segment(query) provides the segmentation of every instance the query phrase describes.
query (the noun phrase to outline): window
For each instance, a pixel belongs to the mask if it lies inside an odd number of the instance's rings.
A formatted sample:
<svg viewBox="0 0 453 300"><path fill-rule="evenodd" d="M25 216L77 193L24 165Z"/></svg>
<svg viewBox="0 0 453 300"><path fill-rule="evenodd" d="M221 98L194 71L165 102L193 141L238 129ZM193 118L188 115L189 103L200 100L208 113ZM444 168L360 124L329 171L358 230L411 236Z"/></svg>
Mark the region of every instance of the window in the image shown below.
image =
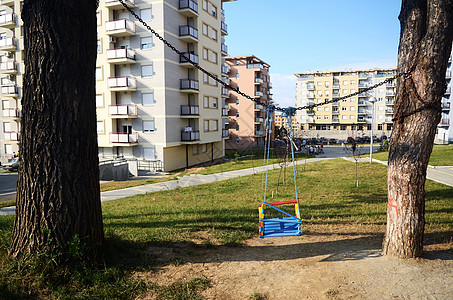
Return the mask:
<svg viewBox="0 0 453 300"><path fill-rule="evenodd" d="M347 94L348 90L347 92L347 89L343 89L342 92L343 94Z"/></svg>
<svg viewBox="0 0 453 300"><path fill-rule="evenodd" d="M317 91L318 96L322 96L322 91L320 90Z"/></svg>
<svg viewBox="0 0 453 300"><path fill-rule="evenodd" d="M147 106L155 104L154 93L142 93L142 104L145 106Z"/></svg>
<svg viewBox="0 0 453 300"><path fill-rule="evenodd" d="M236 124L236 131L239 131L239 126L240 125Z"/></svg>
<svg viewBox="0 0 453 300"><path fill-rule="evenodd" d="M239 144L240 143L240 139L238 138L236 138L236 144Z"/></svg>
<svg viewBox="0 0 453 300"><path fill-rule="evenodd" d="M97 42L97 51L98 53L102 53L102 43L100 39L98 39Z"/></svg>
<svg viewBox="0 0 453 300"><path fill-rule="evenodd" d="M146 133L154 132L155 130L155 120L153 119L151 120L143 121L143 132Z"/></svg>
<svg viewBox="0 0 453 300"><path fill-rule="evenodd" d="M207 152L207 144L203 144L201 145L202 147L202 152L205 152L203 153Z"/></svg>
<svg viewBox="0 0 453 300"><path fill-rule="evenodd" d="M382 130L383 128L383 124L378 124L378 130Z"/></svg>
<svg viewBox="0 0 453 300"><path fill-rule="evenodd" d="M321 107L317 107L317 111L321 111L323 109ZM320 99L319 101L321 101Z"/></svg>
<svg viewBox="0 0 453 300"><path fill-rule="evenodd" d="M213 17L217 18L217 8L213 5L211 5L211 13Z"/></svg>
<svg viewBox="0 0 453 300"><path fill-rule="evenodd" d="M203 81L206 85L207 84L209 83L208 79L208 75L204 73L203 74Z"/></svg>
<svg viewBox="0 0 453 300"><path fill-rule="evenodd" d="M217 131L218 129L218 121L216 120L210 120L209 124L210 122L209 127L210 131Z"/></svg>
<svg viewBox="0 0 453 300"><path fill-rule="evenodd" d="M371 124L367 124L367 130L371 130L372 129Z"/></svg>
<svg viewBox="0 0 453 300"><path fill-rule="evenodd" d="M97 22L97 26L101 26L102 24L101 16L101 12L97 12L96 14Z"/></svg>
<svg viewBox="0 0 453 300"><path fill-rule="evenodd" d="M347 116L343 115L342 118L344 120L348 119L347 118Z"/></svg>
<svg viewBox="0 0 453 300"><path fill-rule="evenodd" d="M203 0L202 7L203 5L203 9L207 11L208 9L208 7L207 0Z"/></svg>
<svg viewBox="0 0 453 300"><path fill-rule="evenodd" d="M103 76L102 67L97 67L96 70L96 80L102 80L103 78Z"/></svg>
<svg viewBox="0 0 453 300"><path fill-rule="evenodd" d="M210 51L210 61L216 64L217 64L217 53L212 51Z"/></svg>
<svg viewBox="0 0 453 300"><path fill-rule="evenodd" d="M317 120L321 120L323 118L321 116L317 116Z"/></svg>
<svg viewBox="0 0 453 300"><path fill-rule="evenodd" d="M351 80L350 83L351 85L355 85L356 83L356 81L355 80Z"/></svg>
<svg viewBox="0 0 453 300"><path fill-rule="evenodd" d="M329 119L329 116L324 116L324 119L327 120Z"/></svg>
<svg viewBox="0 0 453 300"><path fill-rule="evenodd" d="M154 74L153 71L153 65L145 65L141 67L142 77L150 77Z"/></svg>
<svg viewBox="0 0 453 300"><path fill-rule="evenodd" d="M104 133L104 122L102 121L97 121L97 133L102 134Z"/></svg>
<svg viewBox="0 0 453 300"><path fill-rule="evenodd" d="M145 160L154 160L156 158L156 154L155 147L153 146L149 148L143 148L143 156Z"/></svg>
<svg viewBox="0 0 453 300"><path fill-rule="evenodd" d="M208 49L204 48L203 49L203 59L208 60Z"/></svg>
<svg viewBox="0 0 453 300"><path fill-rule="evenodd" d="M317 83L317 86L321 86L322 84L321 80L320 82L319 80Z"/></svg>
<svg viewBox="0 0 453 300"><path fill-rule="evenodd" d="M239 79L239 73L236 73L236 79Z"/></svg>
<svg viewBox="0 0 453 300"><path fill-rule="evenodd" d="M151 49L153 45L152 41L152 37L145 37L141 38L141 49L144 50Z"/></svg>
<svg viewBox="0 0 453 300"><path fill-rule="evenodd" d="M350 117L351 120L354 120L355 118L354 114L353 116L352 114Z"/></svg>
<svg viewBox="0 0 453 300"><path fill-rule="evenodd" d="M347 85L348 83L347 79L346 81L345 79L343 82L343 85Z"/></svg>
<svg viewBox="0 0 453 300"><path fill-rule="evenodd" d="M342 111L346 111L347 109L347 107L342 107Z"/></svg>
<svg viewBox="0 0 453 300"><path fill-rule="evenodd" d="M346 130L346 125L341 125L340 128L340 130Z"/></svg>
<svg viewBox="0 0 453 300"><path fill-rule="evenodd" d="M239 116L239 112L237 112L236 115L237 119Z"/></svg>
<svg viewBox="0 0 453 300"><path fill-rule="evenodd" d="M204 130L205 132L209 131L209 120L204 120Z"/></svg>
<svg viewBox="0 0 453 300"><path fill-rule="evenodd" d="M329 90L325 90L325 96L329 96L330 92Z"/></svg>
<svg viewBox="0 0 453 300"><path fill-rule="evenodd" d="M350 98L350 102L355 102L355 98Z"/></svg>
<svg viewBox="0 0 453 300"><path fill-rule="evenodd" d="M236 100L236 105L239 105L239 99Z"/></svg>
<svg viewBox="0 0 453 300"><path fill-rule="evenodd" d="M211 97L210 99L210 103L211 103L210 107L215 108L219 107L218 106L218 99L214 97Z"/></svg>
<svg viewBox="0 0 453 300"><path fill-rule="evenodd" d="M151 21L152 17L152 13L150 8L146 8L148 9L141 9L140 14L141 17L143 21Z"/></svg>
<svg viewBox="0 0 453 300"><path fill-rule="evenodd" d="M96 107L102 107L104 106L103 95L104 94L96 94Z"/></svg>
<svg viewBox="0 0 453 300"><path fill-rule="evenodd" d="M350 92L351 94L356 92L356 90L355 89L351 89Z"/></svg>
<svg viewBox="0 0 453 300"><path fill-rule="evenodd" d="M192 149L193 155L197 155L198 153L198 145L192 145Z"/></svg>
<svg viewBox="0 0 453 300"><path fill-rule="evenodd" d="M384 107L383 106L379 106L378 109L379 111L383 111L384 109Z"/></svg>
<svg viewBox="0 0 453 300"><path fill-rule="evenodd" d="M329 87L330 84L327 80L325 83L325 87Z"/></svg>
<svg viewBox="0 0 453 300"><path fill-rule="evenodd" d="M208 34L208 24L207 26L204 22L202 25L202 30L203 34L207 36Z"/></svg>
<svg viewBox="0 0 453 300"><path fill-rule="evenodd" d="M209 28L210 32L209 36L214 40L217 40L217 31L215 29L211 28Z"/></svg>
<svg viewBox="0 0 453 300"><path fill-rule="evenodd" d="M390 130L388 131L392 130L392 124L387 124L387 130Z"/></svg>
<svg viewBox="0 0 453 300"><path fill-rule="evenodd" d="M355 107L353 106L351 106L350 109L350 111L355 111Z"/></svg>

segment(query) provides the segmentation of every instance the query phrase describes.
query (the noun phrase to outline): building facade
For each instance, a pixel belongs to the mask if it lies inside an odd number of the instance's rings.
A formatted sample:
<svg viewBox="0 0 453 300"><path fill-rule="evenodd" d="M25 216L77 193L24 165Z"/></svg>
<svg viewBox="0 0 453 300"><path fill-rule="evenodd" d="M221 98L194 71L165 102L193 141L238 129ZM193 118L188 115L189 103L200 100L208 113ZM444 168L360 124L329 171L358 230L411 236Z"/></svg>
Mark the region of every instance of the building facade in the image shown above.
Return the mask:
<svg viewBox="0 0 453 300"><path fill-rule="evenodd" d="M267 105L272 103L271 84L269 70L270 66L260 59L252 55L245 56L227 57L225 62L228 66L228 76L227 80L233 88L239 87L240 91L252 96L262 104L257 103L245 98L234 91L229 91L229 96L226 103L228 109L229 123L224 127L229 129L229 139L226 140L225 145L226 150L246 149L264 146L265 136L266 132L265 123L266 114L265 109Z"/></svg>
<svg viewBox="0 0 453 300"><path fill-rule="evenodd" d="M354 137L371 135L372 124L375 136L390 135L393 124L392 119L395 94L395 82L390 82L370 91L361 93L357 96L317 107L312 110L298 110L296 120L300 125L300 137L322 137L345 139L350 136ZM372 70L363 70L327 71L323 72L319 71L294 74L297 78L296 87L296 102L298 107L330 101L343 96L362 91L368 87L392 77L396 74L396 69L374 69Z"/></svg>
<svg viewBox="0 0 453 300"><path fill-rule="evenodd" d="M182 168L218 159L224 156L223 112L220 104L224 103L221 86L190 64L186 57L221 79L225 65L227 28L223 7L223 3L231 0L165 0L161 1L143 0L129 0L123 1L150 26L185 55L179 56L157 39L116 0L101 0L97 11L98 35L96 78L96 98L99 153L101 158L121 157L156 163L157 168L168 171ZM3 1L0 13L0 28L1 73L2 120L3 130L0 140L0 153L3 161L19 149L17 143L19 137L21 88L23 65L22 54L23 46L20 15L21 1Z"/></svg>
<svg viewBox="0 0 453 300"><path fill-rule="evenodd" d="M445 93L442 99L441 105L442 111L441 119L437 127L437 132L435 138L435 143L446 144L453 143L453 114L451 111L452 93L451 95L452 88L452 84L451 79L453 70L452 66L453 49L448 61L448 65L446 73L446 78L447 88Z"/></svg>

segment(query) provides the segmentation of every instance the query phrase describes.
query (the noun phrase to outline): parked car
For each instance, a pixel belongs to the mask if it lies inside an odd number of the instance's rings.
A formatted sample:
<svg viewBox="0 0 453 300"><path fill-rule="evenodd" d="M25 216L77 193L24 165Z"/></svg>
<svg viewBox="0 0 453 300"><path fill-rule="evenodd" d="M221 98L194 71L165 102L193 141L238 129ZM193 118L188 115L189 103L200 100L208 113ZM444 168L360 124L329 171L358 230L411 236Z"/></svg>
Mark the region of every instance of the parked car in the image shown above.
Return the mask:
<svg viewBox="0 0 453 300"><path fill-rule="evenodd" d="M338 142L338 140L334 138L330 138L329 140L329 144L337 144Z"/></svg>
<svg viewBox="0 0 453 300"><path fill-rule="evenodd" d="M18 170L19 166L19 158L13 158L11 161L2 165L2 168L8 170L12 171L14 170Z"/></svg>
<svg viewBox="0 0 453 300"><path fill-rule="evenodd" d="M321 137L320 140L320 144L322 141L323 144L327 144L328 140L324 137Z"/></svg>
<svg viewBox="0 0 453 300"><path fill-rule="evenodd" d="M364 136L363 139L364 143L370 143L371 142L371 138L368 136Z"/></svg>
<svg viewBox="0 0 453 300"><path fill-rule="evenodd" d="M364 143L364 139L361 137L356 137L355 142L358 143Z"/></svg>
<svg viewBox="0 0 453 300"><path fill-rule="evenodd" d="M346 143L352 143L350 144L355 143L355 139L352 137L348 137L346 141Z"/></svg>

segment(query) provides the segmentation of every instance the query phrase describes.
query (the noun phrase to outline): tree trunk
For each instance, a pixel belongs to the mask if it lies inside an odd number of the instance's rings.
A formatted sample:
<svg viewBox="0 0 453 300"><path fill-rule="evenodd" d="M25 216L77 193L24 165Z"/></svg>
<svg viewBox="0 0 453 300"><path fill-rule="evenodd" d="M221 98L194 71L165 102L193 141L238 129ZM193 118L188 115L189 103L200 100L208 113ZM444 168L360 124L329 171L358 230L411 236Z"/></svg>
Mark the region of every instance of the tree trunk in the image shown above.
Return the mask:
<svg viewBox="0 0 453 300"><path fill-rule="evenodd" d="M398 59L398 73L412 71L410 75L398 78L395 111L394 127L389 150L388 173L388 203L386 235L383 244L383 254L405 258L422 256L423 247L425 200L425 193L424 186L426 178L426 171L436 131L441 115L440 103L446 87L445 73L452 45L453 27L453 0L403 0L400 16L401 30Z"/></svg>
<svg viewBox="0 0 453 300"><path fill-rule="evenodd" d="M25 0L22 15L24 26L24 53L25 69L23 87L20 150L20 164L17 196L16 215L12 240L11 252L15 257L25 255L44 249L50 245L55 245L62 251L68 250L68 243L76 234L94 255L103 241L103 227L100 200L95 98L95 77L97 37L96 9L98 3L94 0Z"/></svg>

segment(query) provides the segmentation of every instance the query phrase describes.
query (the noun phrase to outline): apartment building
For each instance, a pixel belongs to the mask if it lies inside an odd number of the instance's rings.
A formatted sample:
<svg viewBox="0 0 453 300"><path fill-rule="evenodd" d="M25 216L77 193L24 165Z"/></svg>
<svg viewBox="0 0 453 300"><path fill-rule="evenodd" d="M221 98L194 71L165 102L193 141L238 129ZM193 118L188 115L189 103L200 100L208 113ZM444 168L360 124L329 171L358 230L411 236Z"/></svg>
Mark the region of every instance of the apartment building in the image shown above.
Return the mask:
<svg viewBox="0 0 453 300"><path fill-rule="evenodd" d="M156 38L116 0L101 0L97 11L98 35L96 78L97 129L100 158L122 157L152 163L153 167L169 171L219 159L224 156L224 142L222 108L220 104L224 103L221 86L190 64L187 57L221 79L225 65L224 58L227 54L225 40L227 33L223 3L232 0L125 0L124 2L148 24L174 46L184 52L186 57L178 56ZM3 133L0 137L0 153L3 161L19 149L17 143L19 137L21 84L23 70L21 28L22 23L19 17L21 5L20 0L10 1L2 0L0 11L1 88Z"/></svg>
<svg viewBox="0 0 453 300"><path fill-rule="evenodd" d="M390 135L393 124L392 120L395 92L395 82L389 82L373 90L361 93L357 96L317 107L312 110L298 110L296 120L300 125L300 129L304 137L315 137L322 136L333 138L345 139L349 136L357 137L371 134L372 123L375 135ZM326 102L343 96L362 91L368 87L392 77L396 74L396 69L372 69L368 70L319 71L294 74L297 78L296 87L296 100L297 106L302 106Z"/></svg>
<svg viewBox="0 0 453 300"><path fill-rule="evenodd" d="M288 128L287 119L287 117L283 116L281 112L277 113L275 113L274 118L274 123L275 127L281 128L283 127ZM300 129L300 124L298 123L296 118L292 118L291 126L293 133L296 138L299 133Z"/></svg>
<svg viewBox="0 0 453 300"><path fill-rule="evenodd" d="M447 88L441 102L442 112L441 119L437 127L437 130L435 138L435 143L446 144L453 143L453 113L451 113L452 93L452 83L451 79L453 71L452 66L453 49L448 61L448 65L446 73L446 78Z"/></svg>
<svg viewBox="0 0 453 300"><path fill-rule="evenodd" d="M272 86L269 71L270 65L266 63L262 60L252 55L243 56L227 57L225 58L228 70L226 81L233 87L239 87L240 91L255 98L260 104L250 100L240 95L234 91L224 91L229 94L225 102L229 117L228 122L225 127L229 132L229 138L225 142L225 146L226 150L246 149L264 146L265 136L266 132L265 123L266 114L265 109L267 105L273 103L271 91Z"/></svg>

